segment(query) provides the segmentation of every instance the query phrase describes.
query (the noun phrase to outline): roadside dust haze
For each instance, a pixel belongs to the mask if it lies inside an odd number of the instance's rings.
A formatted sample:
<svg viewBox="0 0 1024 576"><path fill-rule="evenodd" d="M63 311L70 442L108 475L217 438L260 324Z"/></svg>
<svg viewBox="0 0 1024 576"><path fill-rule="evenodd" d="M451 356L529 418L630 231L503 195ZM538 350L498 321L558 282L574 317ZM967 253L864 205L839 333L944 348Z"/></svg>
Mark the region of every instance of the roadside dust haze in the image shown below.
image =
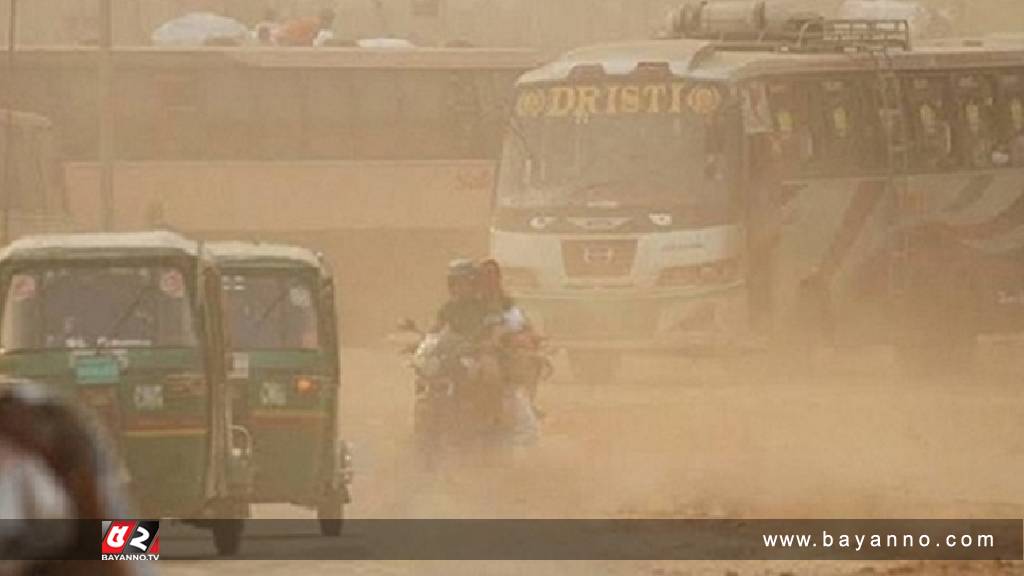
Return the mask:
<svg viewBox="0 0 1024 576"><path fill-rule="evenodd" d="M628 358L620 383L574 385L561 361L558 375L542 388L540 404L547 413L539 446L502 468L456 468L437 476L423 476L411 463L411 381L400 357L386 350L346 350L343 435L355 443L357 469L351 518L1016 518L1022 511L1018 496L1024 423L1018 418L1024 403L1017 376L1022 366L1013 344L993 343L983 348L984 371L967 379L907 379L886 350L826 353L783 361L757 356L727 359ZM322 564L323 575L339 569L362 574L680 574L856 574L870 569L879 573L934 574L938 569L967 574L1014 573L1009 565L992 563L935 564L848 562L806 564L779 562L620 562L512 563L363 562ZM219 562L217 573L289 574L289 563ZM167 565L167 574L213 574L190 562ZM270 506L257 509L257 517L294 517L291 509Z"/></svg>
<svg viewBox="0 0 1024 576"><path fill-rule="evenodd" d="M999 361L985 375L964 380L907 380L881 349L773 364L757 358L688 360L629 358L622 381L616 385L577 386L561 375L543 388L540 404L548 411L539 448L521 455L510 471L459 469L446 478L424 482L409 470L406 454L411 407L408 377L397 367L365 367L390 360L386 354L363 352L351 354L345 404L348 430L365 462L356 486L360 497L352 513L360 517L490 517L525 518L686 517L694 518L975 517L1017 515L1015 478L1021 469L1013 455L1019 447L1017 413L1023 400L1012 376L1020 361L996 345L985 353Z"/></svg>

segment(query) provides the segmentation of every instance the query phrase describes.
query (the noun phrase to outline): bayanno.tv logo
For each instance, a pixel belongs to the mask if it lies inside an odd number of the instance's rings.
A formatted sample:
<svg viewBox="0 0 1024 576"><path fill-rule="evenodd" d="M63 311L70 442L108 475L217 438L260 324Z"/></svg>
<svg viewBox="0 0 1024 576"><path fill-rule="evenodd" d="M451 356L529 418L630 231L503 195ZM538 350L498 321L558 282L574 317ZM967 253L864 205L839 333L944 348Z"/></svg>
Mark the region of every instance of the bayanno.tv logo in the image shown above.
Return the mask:
<svg viewBox="0 0 1024 576"><path fill-rule="evenodd" d="M160 555L159 530L159 521L131 521L120 520L116 521L102 521L101 560L158 560Z"/></svg>

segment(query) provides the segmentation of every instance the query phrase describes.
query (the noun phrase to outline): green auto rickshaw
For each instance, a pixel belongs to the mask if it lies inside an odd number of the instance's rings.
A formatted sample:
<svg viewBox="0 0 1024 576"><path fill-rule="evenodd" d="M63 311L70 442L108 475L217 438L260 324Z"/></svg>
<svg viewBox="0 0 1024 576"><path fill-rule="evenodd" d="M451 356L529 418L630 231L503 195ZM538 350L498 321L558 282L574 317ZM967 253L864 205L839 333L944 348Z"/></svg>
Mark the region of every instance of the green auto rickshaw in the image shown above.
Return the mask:
<svg viewBox="0 0 1024 576"><path fill-rule="evenodd" d="M341 532L352 473L348 445L338 439L338 412L340 365L333 276L320 255L300 247L262 243L220 242L207 245L222 275L225 314L231 335L229 376L236 394L235 411L237 420L252 433L253 447L254 502L283 502L316 509L322 534L335 537Z"/></svg>
<svg viewBox="0 0 1024 576"><path fill-rule="evenodd" d="M212 528L219 553L234 554L240 543L246 504L249 451L247 432L232 421L230 395L227 383L221 304L221 277L202 245L170 232L139 233L54 235L27 237L8 245L0 254L0 375L34 380L65 392L95 415L114 440L124 463L124 479L140 513L144 516L182 518Z"/></svg>

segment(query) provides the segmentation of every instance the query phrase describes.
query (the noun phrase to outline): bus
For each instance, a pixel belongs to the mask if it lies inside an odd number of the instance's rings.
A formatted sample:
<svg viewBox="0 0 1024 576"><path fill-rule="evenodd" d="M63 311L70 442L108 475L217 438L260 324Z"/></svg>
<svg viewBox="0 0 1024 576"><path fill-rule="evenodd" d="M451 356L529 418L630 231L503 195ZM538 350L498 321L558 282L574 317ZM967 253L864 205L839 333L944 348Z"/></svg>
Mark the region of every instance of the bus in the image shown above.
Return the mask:
<svg viewBox="0 0 1024 576"><path fill-rule="evenodd" d="M901 357L919 364L966 355L979 334L1017 330L1021 311L1021 267L1014 263L1024 239L1024 48L1007 44L916 48L905 21L833 20L791 14L774 21L762 2L704 2L684 8L669 39L580 48L521 77L499 168L491 238L493 255L505 264L510 287L556 344L561 342L581 379L614 375L624 353L634 350L722 351L772 342L895 345Z"/></svg>
<svg viewBox="0 0 1024 576"><path fill-rule="evenodd" d="M345 293L346 340L369 342L391 330L394 318L411 312L380 305L380 301L411 302L424 309L444 298L443 269L449 257L485 254L493 174L516 77L540 62L533 51L522 49L440 48L342 48L213 47L183 48L116 48L112 55L115 118L114 221L117 231L166 227L205 239L273 240L321 249L336 269L347 271L338 290ZM71 213L79 227L91 231L103 226L99 188L99 51L93 48L25 47L16 52L13 97L19 107L50 117L61 130L59 148L66 160L64 175ZM434 276L437 282L409 283L408 277ZM7 70L0 61L0 79L6 80ZM366 256L370 246L379 257Z"/></svg>

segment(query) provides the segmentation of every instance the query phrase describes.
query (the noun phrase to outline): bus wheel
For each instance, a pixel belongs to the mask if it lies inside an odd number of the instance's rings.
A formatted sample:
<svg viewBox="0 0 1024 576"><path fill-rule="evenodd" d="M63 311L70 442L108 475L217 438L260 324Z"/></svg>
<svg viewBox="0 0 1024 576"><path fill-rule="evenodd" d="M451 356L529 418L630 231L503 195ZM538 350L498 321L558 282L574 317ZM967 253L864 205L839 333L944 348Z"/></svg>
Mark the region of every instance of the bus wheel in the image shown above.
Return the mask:
<svg viewBox="0 0 1024 576"><path fill-rule="evenodd" d="M234 556L238 554L240 547L244 530L244 520L238 519L222 519L213 521L213 536L215 547L219 556Z"/></svg>
<svg viewBox="0 0 1024 576"><path fill-rule="evenodd" d="M569 350L569 364L575 381L579 384L590 385L609 384L617 382L622 362L622 353L610 350Z"/></svg>
<svg viewBox="0 0 1024 576"><path fill-rule="evenodd" d="M339 537L342 532L344 524L344 504L335 499L322 503L317 510L317 514L321 535L327 537Z"/></svg>

